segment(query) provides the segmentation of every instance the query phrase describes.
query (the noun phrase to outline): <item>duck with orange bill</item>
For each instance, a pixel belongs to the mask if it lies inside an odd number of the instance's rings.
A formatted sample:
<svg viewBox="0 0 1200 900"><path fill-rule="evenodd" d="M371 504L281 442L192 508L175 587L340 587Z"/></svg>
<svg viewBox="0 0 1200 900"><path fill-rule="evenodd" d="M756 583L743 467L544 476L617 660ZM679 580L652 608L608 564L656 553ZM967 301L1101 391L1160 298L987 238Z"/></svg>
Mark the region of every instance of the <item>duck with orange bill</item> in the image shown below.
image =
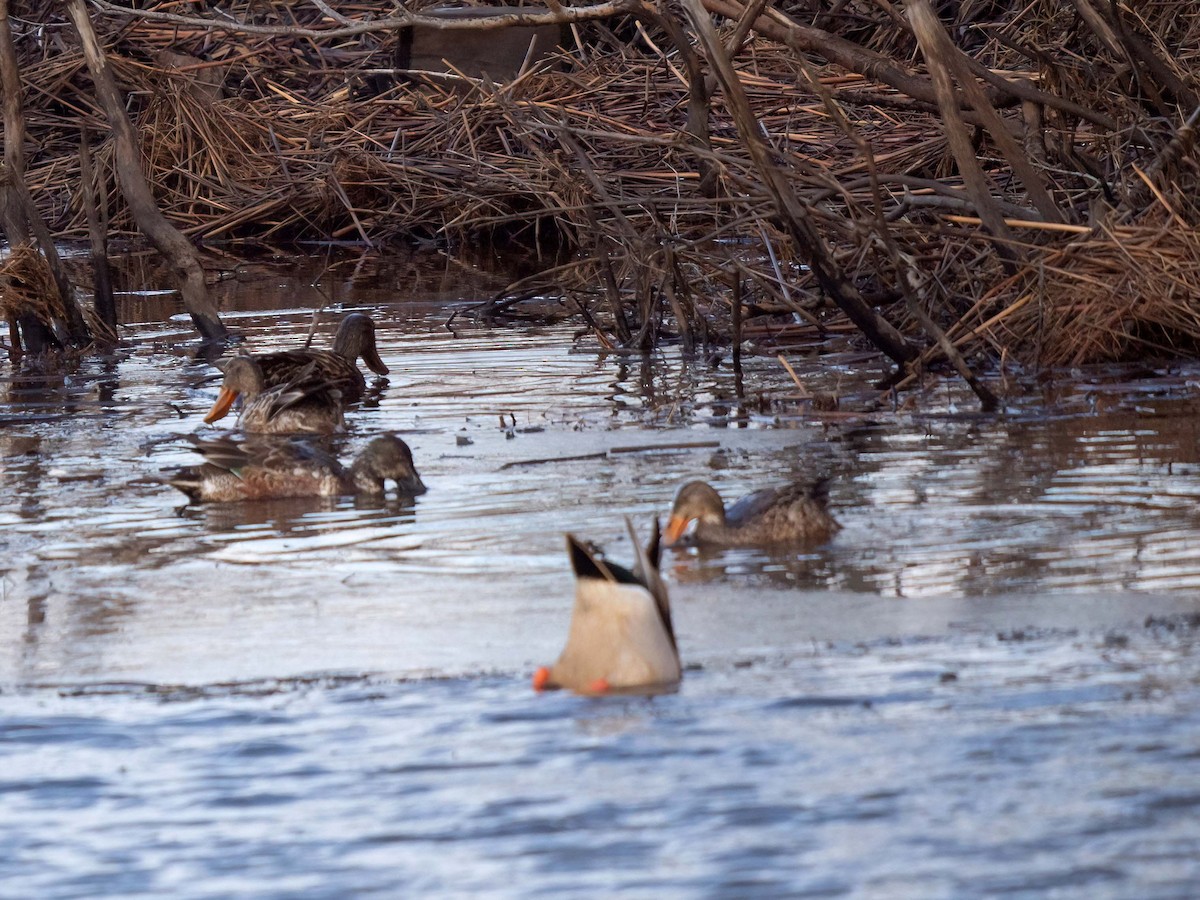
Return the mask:
<svg viewBox="0 0 1200 900"><path fill-rule="evenodd" d="M249 356L238 356L220 362L225 376L217 399L205 417L204 422L210 424L224 417L240 397L243 403L238 425L246 432L262 434L331 433L343 430L344 419L340 389L321 377L314 367L302 370L290 381L276 386L267 386L260 366Z"/></svg>
<svg viewBox="0 0 1200 900"><path fill-rule="evenodd" d="M690 523L697 523L688 540L697 545L720 546L746 546L816 544L828 541L841 527L827 509L828 481L823 479L807 486L796 484L762 490L749 495L727 509L717 491L704 481L692 481L683 485L677 493L664 535L667 545L681 544Z"/></svg>

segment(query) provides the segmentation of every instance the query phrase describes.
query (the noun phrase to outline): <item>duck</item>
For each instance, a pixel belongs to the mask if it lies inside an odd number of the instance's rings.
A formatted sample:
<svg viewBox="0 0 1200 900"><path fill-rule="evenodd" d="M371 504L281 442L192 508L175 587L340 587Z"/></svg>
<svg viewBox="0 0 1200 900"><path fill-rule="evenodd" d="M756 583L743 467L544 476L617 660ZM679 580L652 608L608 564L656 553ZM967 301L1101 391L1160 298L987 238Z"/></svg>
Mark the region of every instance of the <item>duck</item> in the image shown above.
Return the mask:
<svg viewBox="0 0 1200 900"><path fill-rule="evenodd" d="M224 417L240 395L244 398L239 423L243 431L261 434L332 433L344 429L341 389L319 376L315 365L297 372L292 380L279 385L267 386L263 371L254 358L249 356L237 356L221 362L224 379L217 399L205 417L203 422L210 424Z"/></svg>
<svg viewBox="0 0 1200 900"><path fill-rule="evenodd" d="M185 494L193 502L221 502L300 497L326 497L347 495L375 497L385 494L386 480L394 480L399 494L413 497L425 493L426 488L415 467L411 450L404 441L392 434L384 434L371 440L347 469L330 453L302 439L272 440L237 440L227 437L214 440L193 439L197 451L205 458L204 464L180 469L165 481Z"/></svg>
<svg viewBox="0 0 1200 900"><path fill-rule="evenodd" d="M648 547L642 548L631 522L626 518L626 525L635 549L636 562L632 571L602 558L572 534L566 534L567 549L576 580L575 600L566 644L554 665L537 669L532 682L536 691L566 689L585 695L601 695L616 692L654 693L675 689L681 681L682 671L667 591L659 571L660 544L659 523L655 520Z"/></svg>
<svg viewBox="0 0 1200 900"><path fill-rule="evenodd" d="M368 315L353 312L343 318L336 333L331 351L309 348L250 355L262 372L264 385L268 388L294 383L300 375L305 374L339 389L343 403L352 403L360 399L366 388L366 382L356 363L360 355L370 370L381 376L387 375L390 371L379 356L376 344L374 322Z"/></svg>
<svg viewBox="0 0 1200 900"><path fill-rule="evenodd" d="M740 500L727 510L718 492L708 483L698 480L685 483L677 493L663 537L670 546L679 544L689 524L696 521L692 542L699 545L720 546L740 546L824 543L842 528L827 510L828 481L823 479L808 485L794 484L755 492Z"/></svg>

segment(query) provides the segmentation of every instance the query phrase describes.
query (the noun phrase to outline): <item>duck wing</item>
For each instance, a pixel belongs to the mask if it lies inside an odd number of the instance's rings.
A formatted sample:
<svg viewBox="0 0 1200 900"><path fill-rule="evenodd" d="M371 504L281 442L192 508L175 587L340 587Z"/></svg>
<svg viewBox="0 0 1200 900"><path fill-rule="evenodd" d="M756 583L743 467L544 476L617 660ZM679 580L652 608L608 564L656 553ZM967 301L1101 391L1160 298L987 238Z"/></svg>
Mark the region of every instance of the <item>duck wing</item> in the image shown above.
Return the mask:
<svg viewBox="0 0 1200 900"><path fill-rule="evenodd" d="M823 509L827 503L829 491L829 478L824 477L808 484L794 484L760 490L744 497L726 510L726 522L732 527L738 527L776 511L783 511L794 505L804 503L814 503Z"/></svg>
<svg viewBox="0 0 1200 900"><path fill-rule="evenodd" d="M241 480L241 472L252 466L253 454L241 442L228 437L210 438L201 438L195 435L188 435L194 450L203 457L204 461L201 465L183 467L172 471L163 480L187 495L190 501L198 502L204 499L207 484L218 481L228 485L235 485Z"/></svg>
<svg viewBox="0 0 1200 900"><path fill-rule="evenodd" d="M203 457L206 464L235 473L251 465L256 457L252 443L224 436L215 438L202 438L196 435L189 435L189 439L193 445L193 449Z"/></svg>
<svg viewBox="0 0 1200 900"><path fill-rule="evenodd" d="M307 379L321 380L339 389L346 395L358 395L365 386L365 381L354 362L332 351L307 349L303 350L280 351L253 357L262 371L265 384L269 387L287 385L300 377Z"/></svg>
<svg viewBox="0 0 1200 900"><path fill-rule="evenodd" d="M289 379L268 389L254 399L256 405L261 404L268 418L272 418L287 410L303 405L313 405L330 408L341 407L343 398L340 381L330 381L315 362L311 362L299 370L294 372Z"/></svg>
<svg viewBox="0 0 1200 900"><path fill-rule="evenodd" d="M225 436L217 438L201 438L192 434L190 438L195 450L203 456L206 464L237 474L249 469L280 471L302 468L314 471L324 471L339 475L344 474L344 468L333 454L303 438L264 439L255 437L239 439Z"/></svg>
<svg viewBox="0 0 1200 900"><path fill-rule="evenodd" d="M782 488L770 488L759 490L742 498L727 508L725 514L726 523L732 527L737 527L763 515L771 509L779 505L785 494L790 492L790 486Z"/></svg>

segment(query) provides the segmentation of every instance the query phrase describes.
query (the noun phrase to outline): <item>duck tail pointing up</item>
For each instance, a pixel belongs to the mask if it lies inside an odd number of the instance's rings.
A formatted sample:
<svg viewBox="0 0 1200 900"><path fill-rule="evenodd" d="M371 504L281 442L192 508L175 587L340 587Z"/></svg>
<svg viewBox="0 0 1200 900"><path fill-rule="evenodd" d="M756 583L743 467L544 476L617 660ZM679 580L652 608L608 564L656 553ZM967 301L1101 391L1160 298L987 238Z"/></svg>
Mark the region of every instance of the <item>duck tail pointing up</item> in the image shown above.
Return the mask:
<svg viewBox="0 0 1200 900"><path fill-rule="evenodd" d="M611 581L617 580L607 566L597 558L593 552L573 535L568 533L565 537L573 570L577 578Z"/></svg>
<svg viewBox="0 0 1200 900"><path fill-rule="evenodd" d="M634 547L636 563L634 571L635 576L646 588L653 598L661 620L673 647L678 652L677 644L666 585L660 574L661 536L660 523L657 517L652 520L650 541L643 549L630 517L625 516L626 527Z"/></svg>

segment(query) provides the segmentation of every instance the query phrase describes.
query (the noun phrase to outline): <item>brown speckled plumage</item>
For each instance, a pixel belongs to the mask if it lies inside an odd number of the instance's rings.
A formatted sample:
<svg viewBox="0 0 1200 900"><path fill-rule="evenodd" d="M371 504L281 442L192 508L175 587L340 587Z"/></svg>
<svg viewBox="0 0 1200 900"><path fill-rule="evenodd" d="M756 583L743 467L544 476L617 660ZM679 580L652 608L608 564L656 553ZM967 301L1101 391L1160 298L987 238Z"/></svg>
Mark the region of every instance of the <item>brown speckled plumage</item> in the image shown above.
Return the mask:
<svg viewBox="0 0 1200 900"><path fill-rule="evenodd" d="M368 315L353 313L346 316L340 324L331 350L303 349L256 354L251 357L263 373L264 383L267 388L289 384L303 373L334 387L341 392L343 402L350 403L359 399L365 389L366 382L357 365L357 359L361 356L369 369L379 375L386 375L390 372L379 356L376 345L374 324Z"/></svg>
<svg viewBox="0 0 1200 900"><path fill-rule="evenodd" d="M209 424L225 416L239 395L244 400L239 419L240 427L246 432L262 434L329 433L342 430L344 423L340 389L321 378L313 369L304 369L286 384L267 387L261 368L250 356L232 358L224 362L225 377L217 400L204 419Z"/></svg>
<svg viewBox="0 0 1200 900"><path fill-rule="evenodd" d="M230 501L312 496L377 495L384 493L386 480L396 481L398 492L409 495L424 494L425 487L416 470L409 447L395 435L383 435L371 440L347 470L333 455L303 439L196 440L196 450L206 458L202 465L182 469L166 480L194 501Z"/></svg>
<svg viewBox="0 0 1200 900"><path fill-rule="evenodd" d="M716 490L703 481L692 481L682 486L677 494L665 532L667 543L678 543L689 523L697 521L691 541L699 545L740 546L819 543L829 540L841 527L827 510L827 487L824 481L811 485L792 485L760 491L746 497L727 510Z"/></svg>

